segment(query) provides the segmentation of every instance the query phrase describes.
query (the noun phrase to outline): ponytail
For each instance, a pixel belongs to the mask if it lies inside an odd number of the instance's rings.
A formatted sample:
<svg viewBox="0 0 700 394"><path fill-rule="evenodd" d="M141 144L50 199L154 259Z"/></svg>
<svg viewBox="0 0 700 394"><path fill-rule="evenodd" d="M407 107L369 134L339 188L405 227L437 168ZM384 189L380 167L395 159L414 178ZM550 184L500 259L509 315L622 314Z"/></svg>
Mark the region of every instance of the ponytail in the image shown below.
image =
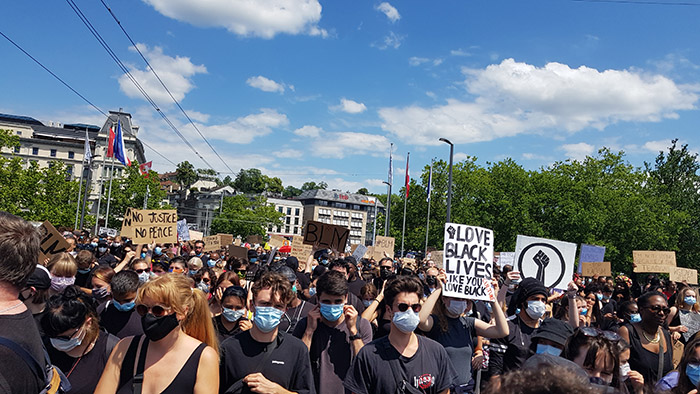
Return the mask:
<svg viewBox="0 0 700 394"><path fill-rule="evenodd" d="M202 291L198 289L192 289L189 303L189 310L185 319L181 324L183 331L187 334L197 339L211 347L218 353L219 346L215 329L211 318L211 314L206 297Z"/></svg>

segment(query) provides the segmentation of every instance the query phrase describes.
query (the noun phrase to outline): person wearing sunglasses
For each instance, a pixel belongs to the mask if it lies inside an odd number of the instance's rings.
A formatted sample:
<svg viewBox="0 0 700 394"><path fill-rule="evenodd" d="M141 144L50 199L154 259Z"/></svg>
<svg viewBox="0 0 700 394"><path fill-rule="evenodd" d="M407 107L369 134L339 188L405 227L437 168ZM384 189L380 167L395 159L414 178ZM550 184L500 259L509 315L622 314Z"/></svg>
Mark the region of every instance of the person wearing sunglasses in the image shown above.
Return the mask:
<svg viewBox="0 0 700 394"><path fill-rule="evenodd" d="M214 325L217 331L217 335L220 345L227 338L234 336L243 331L249 330L252 326L252 322L249 320L246 305L248 292L243 288L239 286L230 286L223 291L221 298L222 312L213 318Z"/></svg>
<svg viewBox="0 0 700 394"><path fill-rule="evenodd" d="M638 298L637 303L641 318L640 322L620 327L619 334L625 341L631 345L631 352L629 362L631 368L641 373L647 384L654 384L666 374L673 369L673 348L669 331L663 326L670 311L664 294L655 291L646 293Z"/></svg>
<svg viewBox="0 0 700 394"><path fill-rule="evenodd" d="M221 392L234 393L288 393L292 392L303 394L315 393L312 372L307 348L302 341L279 330L280 320L293 297L290 281L277 272L264 272L251 288L252 295L251 308L254 315L252 328L227 339L221 345L220 382Z"/></svg>
<svg viewBox="0 0 700 394"><path fill-rule="evenodd" d="M135 310L135 300L137 295L137 291L141 283L139 276L136 272L127 270L116 273L111 281L112 299L97 309L100 317L100 324L105 330L121 339L130 336L143 335L143 329L141 325L141 317Z"/></svg>
<svg viewBox="0 0 700 394"><path fill-rule="evenodd" d="M140 392L143 386L145 392L174 394L185 393L209 393L213 394L218 392L218 346L215 332L209 313L206 298L202 292L196 289L192 289L188 278L182 275L167 274L150 281L138 289L136 300L136 311L141 317L141 322L145 335L125 338L120 341L110 357L94 393L101 394L120 394Z"/></svg>
<svg viewBox="0 0 700 394"><path fill-rule="evenodd" d="M41 324L47 343L47 350L52 363L64 372L72 387L69 393L86 394L93 393L98 383L100 374L106 365L109 355L120 339L100 329L97 315L94 305L94 300L76 286L69 286L60 294L52 296L48 301L46 314L42 317Z"/></svg>
<svg viewBox="0 0 700 394"><path fill-rule="evenodd" d="M391 394L399 392L413 393L418 392L429 394L448 393L457 379L457 373L444 347L437 342L426 337L416 335L415 331L420 322L419 314L422 308L420 301L423 294L423 283L416 277L399 276L388 281L385 286L384 297L386 312L391 318L391 327L389 335L365 345L354 359L344 381L345 388L354 393L361 394L380 393Z"/></svg>
<svg viewBox="0 0 700 394"><path fill-rule="evenodd" d="M134 259L129 265L129 269L137 274L140 283L143 284L147 282L151 279L152 275L151 273L151 269L146 259Z"/></svg>
<svg viewBox="0 0 700 394"><path fill-rule="evenodd" d="M193 277L194 282L195 280L196 287L202 291L206 294L209 294L211 289L216 283L217 276L213 269L209 267L202 267Z"/></svg>

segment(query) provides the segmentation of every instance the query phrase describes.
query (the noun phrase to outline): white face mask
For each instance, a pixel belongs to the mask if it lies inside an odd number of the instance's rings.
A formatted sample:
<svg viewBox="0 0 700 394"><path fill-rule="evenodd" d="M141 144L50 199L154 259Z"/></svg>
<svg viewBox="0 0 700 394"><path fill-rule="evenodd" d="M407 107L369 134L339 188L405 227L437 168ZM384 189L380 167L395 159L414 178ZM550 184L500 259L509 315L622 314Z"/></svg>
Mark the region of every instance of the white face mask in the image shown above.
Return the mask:
<svg viewBox="0 0 700 394"><path fill-rule="evenodd" d="M448 306L447 307L447 311L454 315L461 315L465 310L467 306L467 301L465 300L459 300L451 299Z"/></svg>
<svg viewBox="0 0 700 394"><path fill-rule="evenodd" d="M629 363L625 363L620 365L620 376L621 380L626 380L628 377L629 373L631 370Z"/></svg>
<svg viewBox="0 0 700 394"><path fill-rule="evenodd" d="M539 319L543 316L546 311L546 306L544 302L540 301L527 301L527 307L526 312L530 318L535 319Z"/></svg>

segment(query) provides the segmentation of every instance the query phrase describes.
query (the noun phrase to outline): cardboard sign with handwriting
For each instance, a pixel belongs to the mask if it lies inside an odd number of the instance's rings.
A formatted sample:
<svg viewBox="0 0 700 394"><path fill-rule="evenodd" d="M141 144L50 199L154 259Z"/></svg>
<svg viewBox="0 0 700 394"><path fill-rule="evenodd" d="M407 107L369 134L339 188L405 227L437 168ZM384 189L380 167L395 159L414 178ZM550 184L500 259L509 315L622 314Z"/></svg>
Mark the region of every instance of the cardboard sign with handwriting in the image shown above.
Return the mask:
<svg viewBox="0 0 700 394"><path fill-rule="evenodd" d="M393 237L375 236L374 254L381 254L381 257L384 257L384 251L391 258L395 257L394 256L395 239Z"/></svg>
<svg viewBox="0 0 700 394"><path fill-rule="evenodd" d="M698 275L697 270L685 268L677 267L670 273L670 280L676 282L681 282L685 281L689 284L696 285L698 284Z"/></svg>
<svg viewBox="0 0 700 394"><path fill-rule="evenodd" d="M203 232L201 232L193 230L189 230L190 240L191 241L203 240Z"/></svg>
<svg viewBox="0 0 700 394"><path fill-rule="evenodd" d="M70 244L65 239L49 221L46 221L38 227L42 237L40 247L38 264L45 265L46 259L49 259L55 255L65 252L70 248Z"/></svg>
<svg viewBox="0 0 700 394"><path fill-rule="evenodd" d="M248 235L246 239L247 243L248 243L252 245L258 244L262 244L263 241L262 236L258 235Z"/></svg>
<svg viewBox="0 0 700 394"><path fill-rule="evenodd" d="M134 244L147 244L152 242L161 243L177 243L177 214L176 210L142 210L127 208L123 221L121 234L130 238Z"/></svg>
<svg viewBox="0 0 700 394"><path fill-rule="evenodd" d="M355 247L353 251L352 255L355 259L358 263L364 256L367 251L368 247L364 245L358 244L354 244L356 245L352 245Z"/></svg>
<svg viewBox="0 0 700 394"><path fill-rule="evenodd" d="M581 262L582 268L582 276L586 277L601 276L611 276L611 266L610 262Z"/></svg>
<svg viewBox="0 0 700 394"><path fill-rule="evenodd" d="M328 248L335 251L345 251L350 232L349 228L341 226L322 223L323 222L309 221L306 226L304 234L304 244L313 245L322 248Z"/></svg>
<svg viewBox="0 0 700 394"><path fill-rule="evenodd" d="M676 266L676 259L674 251L633 251L633 261L635 265L634 270L635 273L672 273Z"/></svg>
<svg viewBox="0 0 700 394"><path fill-rule="evenodd" d="M303 236L293 236L290 255L295 257L301 262L306 262L308 258L312 253L313 249L312 245L308 245L303 243Z"/></svg>
<svg viewBox="0 0 700 394"><path fill-rule="evenodd" d="M271 235L269 240L268 243L272 248L279 248L285 245L285 243L286 239L282 236L278 235Z"/></svg>
<svg viewBox="0 0 700 394"><path fill-rule="evenodd" d="M214 251L218 251L224 248L233 243L233 236L229 234L219 234L211 236L205 237L204 236L203 241L205 244L203 251L207 252Z"/></svg>
<svg viewBox="0 0 700 394"><path fill-rule="evenodd" d="M248 249L244 247L233 245L231 245L227 248L229 248L229 254L231 257L235 257L247 262L248 260Z"/></svg>

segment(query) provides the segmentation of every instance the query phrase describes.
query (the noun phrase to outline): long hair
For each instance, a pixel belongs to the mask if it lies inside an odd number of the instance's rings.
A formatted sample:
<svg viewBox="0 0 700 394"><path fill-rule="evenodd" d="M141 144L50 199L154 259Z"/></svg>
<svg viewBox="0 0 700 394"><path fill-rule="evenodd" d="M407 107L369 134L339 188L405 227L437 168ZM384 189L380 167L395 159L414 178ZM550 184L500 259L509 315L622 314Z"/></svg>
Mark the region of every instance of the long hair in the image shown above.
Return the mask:
<svg viewBox="0 0 700 394"><path fill-rule="evenodd" d="M218 353L218 342L206 297L202 291L191 287L191 280L183 275L175 274L165 274L141 286L137 294L137 304L147 297L173 309L177 313L184 315L185 319L181 323L181 328L187 334L210 346Z"/></svg>
<svg viewBox="0 0 700 394"><path fill-rule="evenodd" d="M691 307L691 311L696 313L700 312L700 305L697 301L698 295L698 288L694 287L686 286L678 290L676 298L676 307L679 311L684 304L685 293L688 291L692 291L695 292L696 299L696 303ZM679 313L681 312L676 312Z"/></svg>
<svg viewBox="0 0 700 394"><path fill-rule="evenodd" d="M73 277L77 274L78 266L76 262L74 257L68 253L63 252L53 256L48 262L47 267L52 276Z"/></svg>
<svg viewBox="0 0 700 394"><path fill-rule="evenodd" d="M61 333L71 329L79 328L91 317L90 323L88 324L84 342L91 342L99 335L99 320L93 299L81 291L79 287L75 286L68 286L63 292L52 296L48 301L46 307L46 313L42 316L40 324L46 336L51 337L56 337Z"/></svg>
<svg viewBox="0 0 700 394"><path fill-rule="evenodd" d="M698 335L685 345L684 352L680 362L677 368L679 374L677 386L673 389L672 393L681 393L685 394L696 388L689 379L686 373L686 368L690 360L695 355L697 347L700 347L700 335Z"/></svg>

